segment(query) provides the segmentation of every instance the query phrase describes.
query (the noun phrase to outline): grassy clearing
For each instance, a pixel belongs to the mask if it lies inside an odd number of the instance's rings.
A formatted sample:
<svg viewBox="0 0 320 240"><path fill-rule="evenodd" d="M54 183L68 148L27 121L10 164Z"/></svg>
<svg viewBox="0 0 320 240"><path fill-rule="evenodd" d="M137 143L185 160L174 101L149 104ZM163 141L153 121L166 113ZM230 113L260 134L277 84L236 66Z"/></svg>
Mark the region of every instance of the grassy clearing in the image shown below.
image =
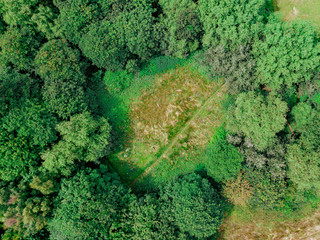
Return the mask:
<svg viewBox="0 0 320 240"><path fill-rule="evenodd" d="M203 150L209 141L211 140L216 128L222 124L224 120L221 106L225 96L225 89L222 85L217 84L211 97L206 100L201 107L200 107L195 111L193 116L180 130L161 155L138 179L137 183L147 182L148 184L157 185L178 175L185 174L193 171L202 167L203 162L201 156Z"/></svg>
<svg viewBox="0 0 320 240"><path fill-rule="evenodd" d="M127 184L130 184L147 169L160 159L159 167L169 166L168 162L175 162L176 167L172 167L172 175L183 172L177 170L183 162L184 157L190 157L196 150L204 147L211 138L215 127L221 123L220 119L219 104L224 95L220 92L214 93L221 88L221 83L210 81L202 74L193 67L191 61L189 63L167 72L161 75L159 74L153 75L152 83L143 88L137 86L137 82L146 85L142 80L136 82L121 94L125 99L117 96L118 100L113 102L115 107L110 109L112 113L119 114L118 118L127 120L118 123L119 128L125 126L124 132L126 144L114 154L108 158L112 166ZM161 176L158 180L168 177L162 173L167 172L166 168L157 170L157 176ZM193 167L185 167L183 171L188 171L195 168ZM200 162L192 163L198 165ZM150 174L155 176L151 170Z"/></svg>
<svg viewBox="0 0 320 240"><path fill-rule="evenodd" d="M319 0L274 0L275 9L281 12L283 15L284 20L288 21L296 19L300 19L307 20L316 25L320 28L320 4Z"/></svg>

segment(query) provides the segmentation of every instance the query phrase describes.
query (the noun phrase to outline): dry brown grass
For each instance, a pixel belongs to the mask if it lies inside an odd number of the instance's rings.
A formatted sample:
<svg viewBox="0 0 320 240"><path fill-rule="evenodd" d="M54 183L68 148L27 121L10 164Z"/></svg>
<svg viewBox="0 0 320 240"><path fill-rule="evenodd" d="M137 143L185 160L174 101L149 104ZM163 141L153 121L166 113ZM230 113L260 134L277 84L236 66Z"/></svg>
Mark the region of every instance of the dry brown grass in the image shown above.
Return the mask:
<svg viewBox="0 0 320 240"><path fill-rule="evenodd" d="M153 92L146 93L140 97L139 102L133 104L131 110L131 119L133 119L133 126L134 138L145 144L154 153L158 152L163 147L168 144L170 140L184 123L190 118L195 110L202 105L202 102L208 98L212 91L212 87L204 82L207 82L201 75L196 73L185 67L181 67L172 72L161 75Z"/></svg>
<svg viewBox="0 0 320 240"><path fill-rule="evenodd" d="M222 234L220 239L233 240L272 240L320 240L320 212L316 211L312 213L307 214L299 220L282 220L277 212L267 214L262 211L259 212L246 209L243 215L247 215L248 219L245 220L241 218L241 211L234 211L230 216L225 219L221 229Z"/></svg>

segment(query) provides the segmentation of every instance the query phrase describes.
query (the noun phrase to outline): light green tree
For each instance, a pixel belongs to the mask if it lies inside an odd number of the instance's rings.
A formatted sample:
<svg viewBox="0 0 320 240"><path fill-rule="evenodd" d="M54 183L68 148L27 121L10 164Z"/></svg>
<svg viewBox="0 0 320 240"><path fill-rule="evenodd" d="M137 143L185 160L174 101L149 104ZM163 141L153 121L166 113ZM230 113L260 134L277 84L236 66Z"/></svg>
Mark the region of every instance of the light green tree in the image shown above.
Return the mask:
<svg viewBox="0 0 320 240"><path fill-rule="evenodd" d="M61 123L57 125L57 129L62 137L62 139L50 149L42 153L43 165L49 172L60 173L67 176L70 175L73 170L79 167L75 163L90 162L98 163L100 158L104 157L107 153L110 134L110 126L108 122L105 118L101 117L95 120L88 111L83 113L71 116L70 121L61 122Z"/></svg>
<svg viewBox="0 0 320 240"><path fill-rule="evenodd" d="M282 130L283 130L286 122L285 115L288 110L287 104L276 97L272 95L265 97L258 93L252 91L247 93L242 93L238 95L235 105L228 115L226 129L231 132L242 134L251 140L255 147L259 150L263 150L272 145L276 138L276 134Z"/></svg>

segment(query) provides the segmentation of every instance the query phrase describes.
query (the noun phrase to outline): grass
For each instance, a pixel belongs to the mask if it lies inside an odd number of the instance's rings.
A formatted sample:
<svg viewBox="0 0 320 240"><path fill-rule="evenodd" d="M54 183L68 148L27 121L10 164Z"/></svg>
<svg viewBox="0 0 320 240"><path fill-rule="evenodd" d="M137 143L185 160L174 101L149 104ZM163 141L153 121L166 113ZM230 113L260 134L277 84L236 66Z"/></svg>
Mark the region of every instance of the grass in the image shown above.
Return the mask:
<svg viewBox="0 0 320 240"><path fill-rule="evenodd" d="M283 15L284 20L288 21L296 19L300 19L309 21L314 24L318 26L319 29L320 25L320 4L319 0L274 0L274 3L275 9L282 13Z"/></svg>
<svg viewBox="0 0 320 240"><path fill-rule="evenodd" d="M153 164L149 166L139 178L138 183L148 180L148 185L156 186L175 177L175 176L188 173L202 167L203 164L201 154L207 143L211 140L216 128L222 124L224 120L221 108L222 102L225 96L225 88L218 84L210 98L208 98L204 104L195 111L193 117L180 129L178 133L162 153Z"/></svg>
<svg viewBox="0 0 320 240"><path fill-rule="evenodd" d="M221 82L208 80L194 64L192 60L182 63L172 64L168 67L162 59L147 68L134 77L132 84L121 92L110 97L108 102L109 108L109 118L114 121L112 124L117 133L122 131L121 141L124 142L123 147L119 148L108 158L113 169L117 171L124 181L129 185L147 169L146 177L140 177L138 182L142 183L151 177L156 178L156 182L167 180L167 168L170 167L170 176L194 170L200 161L193 162L181 171L184 157L190 158L210 140L216 126L221 124L219 107L224 95L221 86ZM160 162L153 172L154 162Z"/></svg>
<svg viewBox="0 0 320 240"><path fill-rule="evenodd" d="M248 206L244 207L239 206L234 208L225 219L220 229L220 239L262 239L267 240L290 239L299 239L303 240L312 239L320 239L320 214L319 210L304 209L295 213L295 215L289 218L285 216L280 212L276 211L272 211L266 212L260 209L252 208Z"/></svg>

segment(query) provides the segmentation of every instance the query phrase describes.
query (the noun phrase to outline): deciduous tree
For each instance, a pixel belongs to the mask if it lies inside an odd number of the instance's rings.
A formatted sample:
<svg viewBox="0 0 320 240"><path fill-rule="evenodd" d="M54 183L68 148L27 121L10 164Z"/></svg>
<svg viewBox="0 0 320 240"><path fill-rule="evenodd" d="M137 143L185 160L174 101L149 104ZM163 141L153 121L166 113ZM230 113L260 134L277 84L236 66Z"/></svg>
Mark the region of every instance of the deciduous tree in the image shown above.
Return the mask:
<svg viewBox="0 0 320 240"><path fill-rule="evenodd" d="M91 116L89 112L84 112L84 113L71 116L70 121L61 122L61 123L57 125L57 129L62 137L62 139L49 150L46 151L41 155L44 160L43 166L51 172L57 173L61 173L66 176L70 175L73 170L79 167L74 165L77 162L93 162L98 163L99 158L103 157L107 154L108 144L108 140L110 136L110 126L107 120L102 117L95 119Z"/></svg>
<svg viewBox="0 0 320 240"><path fill-rule="evenodd" d="M283 130L286 122L285 115L287 111L287 104L278 98L271 95L265 97L255 92L249 92L247 93L242 93L238 95L235 105L228 115L227 124L226 126L228 131L235 133L240 133L252 140L252 142L258 150L263 150L272 145L276 138L276 134L282 130Z"/></svg>

